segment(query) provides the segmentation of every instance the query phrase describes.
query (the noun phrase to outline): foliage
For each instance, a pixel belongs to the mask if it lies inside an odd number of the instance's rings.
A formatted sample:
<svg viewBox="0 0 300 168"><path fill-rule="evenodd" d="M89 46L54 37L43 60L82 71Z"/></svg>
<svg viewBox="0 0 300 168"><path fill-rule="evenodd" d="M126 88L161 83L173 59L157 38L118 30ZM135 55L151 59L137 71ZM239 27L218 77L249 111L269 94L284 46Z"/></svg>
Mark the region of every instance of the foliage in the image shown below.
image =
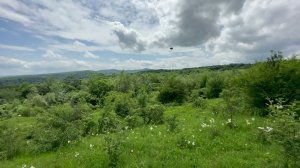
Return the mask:
<svg viewBox="0 0 300 168"><path fill-rule="evenodd" d="M160 91L158 96L158 100L162 103L169 103L174 102L179 103L183 103L186 97L185 87L183 83L179 80L178 79L174 79L174 77L172 77L167 83L164 87L162 87Z"/></svg>
<svg viewBox="0 0 300 168"><path fill-rule="evenodd" d="M241 76L240 87L242 87L248 98L248 101L251 106L259 108L266 108L267 101L266 98L274 100L281 98L285 99L287 104L300 99L300 61L294 58L284 60L280 52L273 52L271 56L267 62L259 63L254 66L248 70ZM264 112L263 115L267 115L267 111Z"/></svg>
<svg viewBox="0 0 300 168"><path fill-rule="evenodd" d="M143 110L142 109L142 113L141 115L143 118L145 123L148 124L162 124L164 120L163 121L164 109L161 105L152 105L145 108L147 109Z"/></svg>
<svg viewBox="0 0 300 168"><path fill-rule="evenodd" d="M119 130L120 128L121 130L121 122L119 118L115 115L115 113L107 111L103 113L101 118L98 120L99 126L99 131L100 133L115 132Z"/></svg>
<svg viewBox="0 0 300 168"><path fill-rule="evenodd" d="M216 77L209 78L206 85L206 90L205 94L207 98L218 98L224 87L224 80L223 78L219 76L214 76Z"/></svg>
<svg viewBox="0 0 300 168"><path fill-rule="evenodd" d="M176 115L173 115L173 116L169 118L166 120L168 129L172 132L174 132L177 128L179 124L178 125L178 120Z"/></svg>
<svg viewBox="0 0 300 168"><path fill-rule="evenodd" d="M286 165L289 167L300 167L300 121L296 114L295 109L295 104L288 105L284 105L283 99L278 99L275 101L269 99L269 104L268 106L270 111L269 116L270 114L270 121L266 127L259 127L259 128L271 142L274 142L279 144L283 147L286 160ZM278 102L275 105L274 102Z"/></svg>

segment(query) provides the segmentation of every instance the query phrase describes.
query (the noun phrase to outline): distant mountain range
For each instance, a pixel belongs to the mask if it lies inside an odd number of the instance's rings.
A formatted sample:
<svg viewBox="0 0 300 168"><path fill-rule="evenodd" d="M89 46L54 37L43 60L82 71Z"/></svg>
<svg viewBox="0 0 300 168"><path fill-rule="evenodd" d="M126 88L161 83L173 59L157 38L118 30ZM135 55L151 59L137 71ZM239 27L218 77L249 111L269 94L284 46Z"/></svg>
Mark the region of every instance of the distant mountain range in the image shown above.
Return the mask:
<svg viewBox="0 0 300 168"><path fill-rule="evenodd" d="M123 71L130 74L135 73L150 73L148 72L156 73L174 71L179 71L185 73L189 73L189 72L201 69L216 70L225 70L242 68L246 68L252 65L250 64L230 64L228 65L217 65L204 67L188 68L175 70L161 69L150 69L128 70L122 70L112 69L93 71L89 70L79 71L68 72L54 73L45 74L29 75L9 76L5 77L0 77L0 86L6 86L19 84L24 82L33 83L38 83L43 81L47 79L48 78L53 78L57 79L62 80L70 76L72 76L79 79L83 79L88 77L92 74L108 75L119 74Z"/></svg>

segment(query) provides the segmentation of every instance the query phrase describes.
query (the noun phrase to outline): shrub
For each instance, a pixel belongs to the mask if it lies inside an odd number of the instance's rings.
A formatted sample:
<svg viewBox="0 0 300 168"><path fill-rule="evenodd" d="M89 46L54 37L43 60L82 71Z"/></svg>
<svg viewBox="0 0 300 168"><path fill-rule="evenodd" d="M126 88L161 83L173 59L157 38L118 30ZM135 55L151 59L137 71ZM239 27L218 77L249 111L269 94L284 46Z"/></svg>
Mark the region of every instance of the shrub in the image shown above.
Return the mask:
<svg viewBox="0 0 300 168"><path fill-rule="evenodd" d="M141 116L135 115L130 115L126 117L125 120L127 122L128 128L133 128L141 126L143 123L143 118L139 117Z"/></svg>
<svg viewBox="0 0 300 168"><path fill-rule="evenodd" d="M112 92L106 97L105 102L105 107L108 111L112 110L113 111L119 116L123 117L123 118L129 115L133 112L134 106L134 101L131 94L125 93Z"/></svg>
<svg viewBox="0 0 300 168"><path fill-rule="evenodd" d="M210 78L207 83L206 92L205 94L207 98L218 98L220 93L221 93L224 87L224 79L219 76L215 76L217 77Z"/></svg>
<svg viewBox="0 0 300 168"><path fill-rule="evenodd" d="M161 105L151 105L153 106L149 106L142 110L141 111L141 115L143 118L145 123L148 124L161 124L163 123L163 119L164 109Z"/></svg>
<svg viewBox="0 0 300 168"><path fill-rule="evenodd" d="M103 105L104 101L104 99L107 93L112 90L112 86L107 83L106 81L97 79L91 79L89 82L89 92L91 95L89 99L89 102L93 105Z"/></svg>
<svg viewBox="0 0 300 168"><path fill-rule="evenodd" d="M265 98L269 98L274 101L280 98L282 98L287 101L284 103L288 104L296 100L300 100L300 61L295 58L284 60L282 54L279 52L272 52L271 56L267 62L258 63L243 74L238 81L239 85L243 89L247 96L248 101L251 106L262 109L266 109L267 105L265 105L269 102ZM265 111L264 115L268 115L266 110Z"/></svg>
<svg viewBox="0 0 300 168"><path fill-rule="evenodd" d="M17 113L22 116L25 117L35 116L37 114L33 111L32 107L28 106L30 105L25 105L25 104L23 105L19 105L17 108Z"/></svg>
<svg viewBox="0 0 300 168"><path fill-rule="evenodd" d="M36 145L36 150L35 148L34 152L39 153L49 151L57 150L60 146L64 146L69 143L67 142L78 140L80 137L80 131L75 124L70 123L65 121L61 118L53 117L52 117L45 119L45 118L40 120L38 125L34 128L33 135L33 140Z"/></svg>
<svg viewBox="0 0 300 168"><path fill-rule="evenodd" d="M99 126L99 131L100 133L115 132L121 128L122 126L121 122L115 114L116 113L110 112L105 112L101 115L103 116L98 120Z"/></svg>
<svg viewBox="0 0 300 168"><path fill-rule="evenodd" d="M198 97L194 99L193 102L193 106L200 108L204 108L203 109L207 106L207 100L202 97Z"/></svg>
<svg viewBox="0 0 300 168"><path fill-rule="evenodd" d="M174 115L173 116L169 118L166 120L168 129L172 132L173 132L177 129L178 125L178 122L177 117L178 116Z"/></svg>
<svg viewBox="0 0 300 168"><path fill-rule="evenodd" d="M122 144L122 143L120 139L121 138L117 138L105 137L105 149L108 156L109 162L109 167L117 167L120 158L121 152L122 152L120 148Z"/></svg>
<svg viewBox="0 0 300 168"><path fill-rule="evenodd" d="M286 165L289 167L299 167L300 165L300 121L298 117L296 117L295 104L287 105L283 105L284 103L283 99L278 99L275 101L269 99L269 108L270 112L269 115L271 120L266 127L259 127L261 133L265 136L264 140L271 140L271 141L279 144L283 147L286 160ZM275 105L274 102L278 102Z"/></svg>
<svg viewBox="0 0 300 168"><path fill-rule="evenodd" d="M21 146L20 140L15 132L11 129L7 127L2 125L0 128L0 160L3 160L10 159L19 154L20 150L22 145Z"/></svg>
<svg viewBox="0 0 300 168"><path fill-rule="evenodd" d="M180 81L179 80L171 79L166 86L165 86L161 88L158 96L158 100L162 103L169 103L174 102L179 103L183 103L184 99L185 101L186 95L185 88L184 84Z"/></svg>

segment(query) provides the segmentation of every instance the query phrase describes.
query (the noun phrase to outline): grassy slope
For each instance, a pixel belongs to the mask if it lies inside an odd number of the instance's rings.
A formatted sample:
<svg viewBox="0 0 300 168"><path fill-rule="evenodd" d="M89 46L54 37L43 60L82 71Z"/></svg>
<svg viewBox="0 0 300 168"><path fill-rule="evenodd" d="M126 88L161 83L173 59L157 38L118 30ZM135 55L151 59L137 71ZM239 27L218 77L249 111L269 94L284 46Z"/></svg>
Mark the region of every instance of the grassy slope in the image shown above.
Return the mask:
<svg viewBox="0 0 300 168"><path fill-rule="evenodd" d="M210 108L212 104L216 104L219 100L209 100L209 106L204 110L196 109L189 104L185 104L181 106L173 106L167 107L165 118L177 113L179 124L177 132L169 132L166 125L153 126L151 131L151 126L146 126L142 128L137 128L133 130L127 130L120 134L123 141L118 167L217 167L252 167L281 167L282 156L280 152L281 150L278 146L262 144L257 138L257 126L264 126L264 118L255 117L253 122L252 116L240 115L236 116L236 120L238 127L234 129L230 129L225 125L221 125L226 122L227 118L220 114L216 116L212 114ZM21 167L24 163L29 167L32 165L37 168L42 167L90 167L108 167L108 157L104 150L105 146L104 135L97 135L85 138L78 142L72 142L67 146L55 152L51 152L35 156L20 156L12 160L0 162L0 167L6 168L13 167ZM189 148L183 148L177 147L181 138L185 144L190 140ZM4 122L21 123L14 118ZM201 126L202 122L214 126L203 128ZM212 117L215 121L212 125L210 122ZM247 125L245 120L249 120L251 124ZM108 134L107 136L116 136L116 134ZM79 153L78 157L75 157L75 152ZM195 146L190 144L195 141ZM95 145L90 149L90 144ZM32 119L26 119L32 122Z"/></svg>

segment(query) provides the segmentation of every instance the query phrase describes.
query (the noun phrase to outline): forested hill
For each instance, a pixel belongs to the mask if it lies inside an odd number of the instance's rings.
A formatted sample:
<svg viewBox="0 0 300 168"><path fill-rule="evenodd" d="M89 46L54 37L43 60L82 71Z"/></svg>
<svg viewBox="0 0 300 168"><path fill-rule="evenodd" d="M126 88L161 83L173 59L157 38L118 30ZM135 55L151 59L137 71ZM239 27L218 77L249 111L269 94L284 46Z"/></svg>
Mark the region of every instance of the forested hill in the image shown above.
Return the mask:
<svg viewBox="0 0 300 168"><path fill-rule="evenodd" d="M112 69L106 69L108 70L90 71L92 70L78 71L69 72L55 73L46 74L30 75L11 76L5 77L0 77L0 87L2 86L17 85L24 82L31 83L39 83L44 81L49 78L52 78L62 80L67 78L68 77L76 78L79 79L83 79L88 77L93 74L97 74L108 75L118 74L122 72L122 70ZM156 73L172 71L178 71L183 73L187 73L193 71L204 69L213 70L227 70L234 69L247 68L251 66L251 64L230 64L228 65L217 65L204 67L188 68L177 70L172 70L160 69L156 70L152 69L128 70L125 70L126 73L141 73L156 72Z"/></svg>

